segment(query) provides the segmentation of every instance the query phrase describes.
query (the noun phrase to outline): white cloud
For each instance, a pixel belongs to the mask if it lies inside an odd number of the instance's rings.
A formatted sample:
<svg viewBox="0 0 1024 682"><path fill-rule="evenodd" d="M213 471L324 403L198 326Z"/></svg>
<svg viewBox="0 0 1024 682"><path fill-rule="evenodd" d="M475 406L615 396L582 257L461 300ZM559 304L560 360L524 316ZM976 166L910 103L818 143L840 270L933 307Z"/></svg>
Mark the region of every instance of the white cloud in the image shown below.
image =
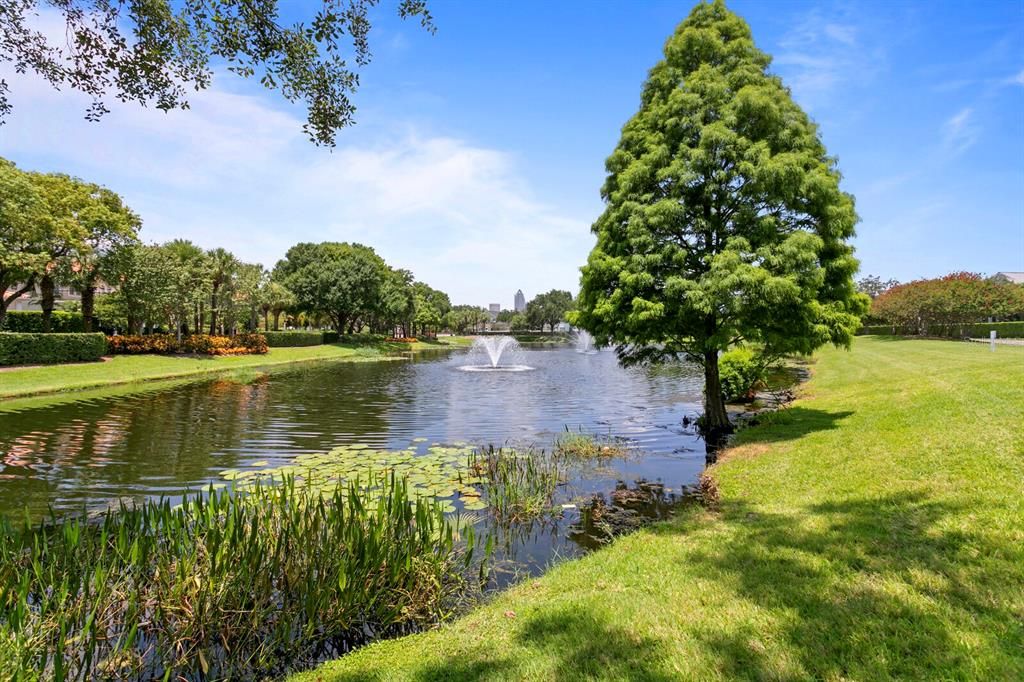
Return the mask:
<svg viewBox="0 0 1024 682"><path fill-rule="evenodd" d="M374 246L392 265L409 268L419 278L450 293L456 301L480 304L499 302L510 307L513 292L520 287L529 295L554 287L576 290L578 271L592 244L587 217L569 216L538 200L514 154L455 137L431 134L407 125L358 126L341 133L337 149L316 148L303 137L299 114L271 107L264 97L227 92L217 87L194 96L191 110L165 113L132 105L115 105L99 124L82 120L86 100L72 93L55 91L31 77L0 73L10 81L15 111L0 131L0 153L27 168L69 172L102 183L121 193L144 218L143 237L154 242L184 236L206 247L224 246L245 259L271 265L298 241L347 240Z"/></svg>
<svg viewBox="0 0 1024 682"><path fill-rule="evenodd" d="M976 142L980 133L980 129L974 122L973 117L974 113L972 107L965 107L944 122L942 129L942 135L943 145L948 153L957 154L964 152Z"/></svg>
<svg viewBox="0 0 1024 682"><path fill-rule="evenodd" d="M521 287L528 296L553 287L576 290L579 269L593 242L586 221L538 201L514 154L448 135L429 134L409 125L379 120L341 132L336 150L313 147L301 131L303 111L272 106L270 97L229 91L241 83L229 74L214 74L214 88L190 96L190 110L168 112L109 102L111 111L97 124L82 119L90 100L74 91L57 92L41 79L0 68L0 76L9 82L14 111L0 131L0 154L34 170L69 172L106 185L122 194L144 219L143 237L150 242L186 237L207 248L225 246L243 259L271 266L297 241L358 241L373 247L394 266L409 268L420 279L449 292L456 302L512 304L513 291ZM36 26L56 40L63 36L64 22L57 12L42 11ZM402 33L394 33L382 44L387 52L402 52L409 43Z"/></svg>
<svg viewBox="0 0 1024 682"><path fill-rule="evenodd" d="M855 46L857 43L856 39L857 31L856 26L833 23L827 23L823 28L824 34L833 40L848 46Z"/></svg>
<svg viewBox="0 0 1024 682"><path fill-rule="evenodd" d="M803 20L792 25L780 40L774 62L778 71L802 105L811 109L825 107L840 93L852 87L869 83L885 66L886 53L884 47L874 33L865 29L863 17L840 8L817 8L807 13Z"/></svg>

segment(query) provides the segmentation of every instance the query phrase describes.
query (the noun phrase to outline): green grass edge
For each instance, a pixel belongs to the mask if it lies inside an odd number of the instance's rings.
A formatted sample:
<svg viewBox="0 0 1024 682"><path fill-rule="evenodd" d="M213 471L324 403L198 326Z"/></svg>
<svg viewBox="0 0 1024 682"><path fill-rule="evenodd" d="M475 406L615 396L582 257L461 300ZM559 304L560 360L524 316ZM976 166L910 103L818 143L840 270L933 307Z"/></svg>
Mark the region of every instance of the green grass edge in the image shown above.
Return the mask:
<svg viewBox="0 0 1024 682"><path fill-rule="evenodd" d="M265 355L222 356L205 358L155 355L122 355L109 357L103 362L78 363L6 368L0 369L0 397L6 409L11 399L38 397L83 390L216 375L240 369L257 369L313 361L336 361L359 362L397 359L409 352L467 347L473 341L468 337L447 337L440 341L408 343L392 342L357 344L339 343L300 347L274 347Z"/></svg>

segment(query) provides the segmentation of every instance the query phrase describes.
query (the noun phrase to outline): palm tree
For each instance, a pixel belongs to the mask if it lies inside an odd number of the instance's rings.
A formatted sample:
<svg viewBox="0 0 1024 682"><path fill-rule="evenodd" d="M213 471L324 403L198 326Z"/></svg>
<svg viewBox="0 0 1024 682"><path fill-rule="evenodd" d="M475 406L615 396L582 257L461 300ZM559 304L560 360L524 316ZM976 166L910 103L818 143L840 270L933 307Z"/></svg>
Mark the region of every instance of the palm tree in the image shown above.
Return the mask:
<svg viewBox="0 0 1024 682"><path fill-rule="evenodd" d="M274 316L273 330L278 332L280 315L286 310L295 304L295 297L285 286L278 282L271 279L266 281L260 293L260 308L264 316L264 330L269 329L269 314Z"/></svg>
<svg viewBox="0 0 1024 682"><path fill-rule="evenodd" d="M235 256L223 248L217 248L207 253L208 263L208 276L211 288L211 296L210 335L217 334L217 327L219 307L219 295L223 287L231 282L239 263Z"/></svg>

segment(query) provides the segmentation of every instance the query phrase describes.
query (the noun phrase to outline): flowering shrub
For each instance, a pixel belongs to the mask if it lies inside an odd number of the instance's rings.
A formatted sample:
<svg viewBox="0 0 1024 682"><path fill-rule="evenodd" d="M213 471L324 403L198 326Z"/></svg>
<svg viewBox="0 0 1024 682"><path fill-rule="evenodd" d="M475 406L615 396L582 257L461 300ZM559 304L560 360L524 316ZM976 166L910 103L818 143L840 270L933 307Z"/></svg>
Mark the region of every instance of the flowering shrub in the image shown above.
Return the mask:
<svg viewBox="0 0 1024 682"><path fill-rule="evenodd" d="M180 352L192 354L202 354L206 355L219 354L215 352L232 348L238 345L233 342L232 338L224 336L216 336L201 334L196 334L183 338L180 348Z"/></svg>
<svg viewBox="0 0 1024 682"><path fill-rule="evenodd" d="M178 349L178 342L174 335L163 334L154 334L142 336L133 336L125 335L108 337L108 352L114 354L175 353Z"/></svg>
<svg viewBox="0 0 1024 682"><path fill-rule="evenodd" d="M404 337L400 338L394 338L390 341L405 343L414 343L418 342L418 339L414 337Z"/></svg>
<svg viewBox="0 0 1024 682"><path fill-rule="evenodd" d="M168 354L179 353L205 355L218 355L265 354L268 350L265 338L259 334L243 334L233 337L198 334L185 337L179 342L175 336L163 334L140 336L116 336L108 338L108 346L110 354L140 354L147 353Z"/></svg>
<svg viewBox="0 0 1024 682"><path fill-rule="evenodd" d="M267 353L269 349L267 341L264 335L256 333L246 333L237 335L234 339L237 345L245 349L248 354L263 354Z"/></svg>
<svg viewBox="0 0 1024 682"><path fill-rule="evenodd" d="M941 278L915 281L893 287L873 300L871 310L871 316L886 323L896 333L942 336L969 335L963 328L990 318L1003 319L1024 315L1024 287L983 278L974 273L956 272Z"/></svg>

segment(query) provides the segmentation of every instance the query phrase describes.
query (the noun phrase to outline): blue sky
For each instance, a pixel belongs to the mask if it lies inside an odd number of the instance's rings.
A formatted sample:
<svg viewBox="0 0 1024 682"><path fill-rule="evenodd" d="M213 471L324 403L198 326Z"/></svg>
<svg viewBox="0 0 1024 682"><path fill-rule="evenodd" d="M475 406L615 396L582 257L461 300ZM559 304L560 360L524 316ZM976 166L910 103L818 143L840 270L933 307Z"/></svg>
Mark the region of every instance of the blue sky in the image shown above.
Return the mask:
<svg viewBox="0 0 1024 682"><path fill-rule="evenodd" d="M431 0L438 31L432 36L380 8L371 38L375 59L362 73L363 86L356 96L358 125L341 132L334 150L313 147L300 133L304 112L251 83L218 73L213 89L193 97L191 111L167 113L117 105L99 125L82 121L85 99L7 72L15 110L0 131L0 154L29 169L71 172L119 191L144 218L143 236L148 242L187 237L206 247L225 246L245 259L271 265L295 241L350 240L374 246L388 261L451 293L456 302L511 305L514 291L521 287L528 297L554 287L576 290L579 268L594 241L588 227L603 208L599 196L605 157L614 149L622 124L635 112L646 71L660 58L664 41L692 7L688 2L462 2ZM1008 2L826 2L733 0L728 4L751 24L758 46L775 57L773 67L820 126L823 139L839 163L862 220L855 243L863 272L906 280L958 271L1024 270L1024 3ZM39 23L54 32L54 16L43 14Z"/></svg>

